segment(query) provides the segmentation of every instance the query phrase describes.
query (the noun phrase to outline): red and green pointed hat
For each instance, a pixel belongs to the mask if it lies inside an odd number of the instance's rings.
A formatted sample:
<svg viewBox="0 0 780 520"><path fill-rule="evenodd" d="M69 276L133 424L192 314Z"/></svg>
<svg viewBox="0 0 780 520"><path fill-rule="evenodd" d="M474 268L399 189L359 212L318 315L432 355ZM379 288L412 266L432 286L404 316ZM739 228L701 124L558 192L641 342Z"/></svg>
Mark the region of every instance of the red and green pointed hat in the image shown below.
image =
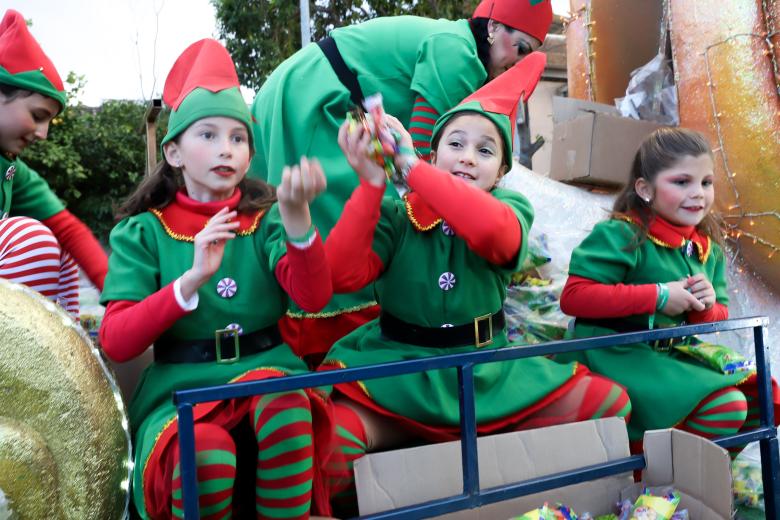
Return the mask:
<svg viewBox="0 0 780 520"><path fill-rule="evenodd" d="M60 109L64 108L67 102L67 98L62 81L54 65L31 34L23 17L18 11L8 9L0 23L0 83L39 93L52 98L60 104Z"/></svg>
<svg viewBox="0 0 780 520"><path fill-rule="evenodd" d="M233 61L224 46L214 39L204 39L190 45L177 59L167 77L163 92L163 99L171 108L168 130L161 144L164 144L177 136L197 120L208 117L222 116L236 119L247 127L251 140L252 136L251 114L239 90L239 82Z"/></svg>
<svg viewBox="0 0 780 520"><path fill-rule="evenodd" d="M444 114L435 123L432 134L432 141L454 115L464 112L473 112L481 114L489 119L496 125L504 142L504 158L511 165L511 160L518 106L520 100L527 101L538 84L546 64L546 54L537 51L531 53L494 79L466 98L461 103Z"/></svg>
<svg viewBox="0 0 780 520"><path fill-rule="evenodd" d="M553 19L551 0L482 0L473 13L472 18L485 18L492 19L503 24L526 33L536 38L543 43Z"/></svg>

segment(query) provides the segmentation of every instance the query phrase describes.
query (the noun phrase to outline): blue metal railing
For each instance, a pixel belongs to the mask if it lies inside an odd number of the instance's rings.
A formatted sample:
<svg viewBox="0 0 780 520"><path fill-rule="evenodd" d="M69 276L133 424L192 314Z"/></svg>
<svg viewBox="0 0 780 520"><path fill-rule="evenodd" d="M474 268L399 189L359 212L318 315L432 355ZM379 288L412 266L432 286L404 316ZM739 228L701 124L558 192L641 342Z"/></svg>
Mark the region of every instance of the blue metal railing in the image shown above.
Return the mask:
<svg viewBox="0 0 780 520"><path fill-rule="evenodd" d="M374 519L419 519L477 507L568 485L645 468L645 462L642 454L587 467L482 490L479 486L473 371L478 364L592 349L685 336L731 331L752 328L754 337L760 417L760 425L753 430L721 438L714 442L725 448L755 441L760 442L766 518L780 520L778 508L780 504L780 457L771 396L771 376L767 342L767 317L751 317L724 321L588 338L509 347L368 366L180 391L174 393L173 399L178 411L180 460L185 519L199 519L194 446L193 406L198 403L251 396L440 369L453 368L458 370L459 384L462 464L463 468L463 493L457 495L363 517Z"/></svg>

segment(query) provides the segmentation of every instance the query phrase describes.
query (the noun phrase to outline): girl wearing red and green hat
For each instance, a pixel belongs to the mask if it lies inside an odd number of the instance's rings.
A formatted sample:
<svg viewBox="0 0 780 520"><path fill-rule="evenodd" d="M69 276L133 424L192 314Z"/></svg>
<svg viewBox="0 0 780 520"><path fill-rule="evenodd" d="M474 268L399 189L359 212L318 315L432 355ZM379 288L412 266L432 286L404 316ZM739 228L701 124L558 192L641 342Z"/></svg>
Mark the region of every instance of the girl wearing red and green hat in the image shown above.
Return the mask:
<svg viewBox="0 0 780 520"><path fill-rule="evenodd" d="M403 171L410 190L403 200L384 198L385 173L366 156L368 137L361 128L342 127L339 143L361 180L325 245L336 291L353 290L374 280L382 314L336 342L322 363L324 368L349 367L508 346L502 306L511 275L519 269L527 252L527 238L533 218L533 207L522 194L495 187L499 179L510 168L513 127L519 98L528 99L540 77L546 61L542 53L533 53L440 118L433 129L432 166L412 154L398 157L395 165ZM351 460L373 449L389 447L404 438L415 437L438 441L459 438L459 388L455 369L429 372L336 385L335 392L337 430L343 458L330 465L336 493L348 484ZM560 364L543 357L526 359L476 366L474 375L477 427L480 434L537 427L612 415L627 416L631 407L624 389L576 363ZM404 136L406 148L411 146L411 137L396 120L393 126Z"/></svg>
<svg viewBox="0 0 780 520"><path fill-rule="evenodd" d="M0 277L27 285L60 304L74 315L78 315L78 266L82 267L92 282L101 290L107 267L107 258L95 237L83 223L67 210L45 181L18 157L25 148L37 140L46 139L51 120L65 108L66 100L63 84L54 66L29 31L22 15L14 10L7 10L0 24Z"/></svg>
<svg viewBox="0 0 780 520"><path fill-rule="evenodd" d="M561 310L576 317L574 336L584 337L728 319L728 302L725 254L716 240L721 233L711 212L715 196L712 150L702 134L682 128L662 128L647 137L636 153L629 181L615 202L612 218L598 224L572 253L568 279L561 297ZM759 419L755 370L735 371L705 353L718 352L722 361L732 354L724 347L700 344L695 338L680 338L673 340L634 344L560 355L556 359L582 362L595 372L611 378L626 386L634 408L627 430L636 450L645 430L675 427L709 438L733 434L741 429L758 427ZM780 393L773 381L774 406L780 405Z"/></svg>
<svg viewBox="0 0 780 520"><path fill-rule="evenodd" d="M162 142L165 159L119 210L122 219L111 233L109 270L101 300L107 307L99 334L106 354L117 362L133 359L154 342L154 361L145 371L128 407L135 450L133 501L142 518L181 518L183 513L176 420L170 393L177 390L302 373L308 368L282 341L276 324L292 300L312 313L325 306L332 293L330 274L321 240L310 220L308 203L325 188L324 176L316 163L286 168L277 191L266 183L245 178L254 147L249 111L240 93L236 72L229 54L219 42L206 38L185 49L167 77L163 97L172 110L167 133ZM328 507L318 469L331 432L326 395L317 389L200 404L194 408L196 461L201 518L249 517L266 518L308 518L312 503ZM233 501L237 457L245 456L256 453L253 501L250 505ZM234 439L242 426L251 429L249 447Z"/></svg>
<svg viewBox="0 0 780 520"><path fill-rule="evenodd" d="M316 157L321 161L328 180L328 189L312 204L312 218L326 237L337 220L346 201L357 185L357 180L337 144L338 130L346 115L363 95L353 94L336 72L338 62L366 96L381 92L386 112L396 117L410 129L416 149L427 159L433 125L439 116L459 103L467 96L542 44L552 19L551 0L482 0L469 20L435 20L410 16L386 17L335 30L317 45L308 45L281 64L269 77L257 94L252 108L257 149L249 174L278 186L285 165L294 163L303 155ZM292 308L282 324L284 335L302 355L322 356L334 341L357 326L377 316L378 310L372 288L368 286L354 293L336 295L321 313L308 313Z"/></svg>

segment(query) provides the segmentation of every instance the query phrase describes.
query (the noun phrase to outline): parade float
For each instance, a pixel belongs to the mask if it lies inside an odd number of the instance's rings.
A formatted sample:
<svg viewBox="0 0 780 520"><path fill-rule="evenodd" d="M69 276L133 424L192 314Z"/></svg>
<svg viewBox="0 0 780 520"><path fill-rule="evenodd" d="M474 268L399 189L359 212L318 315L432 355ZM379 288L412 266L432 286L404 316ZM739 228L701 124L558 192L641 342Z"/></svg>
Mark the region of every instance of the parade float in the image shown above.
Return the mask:
<svg viewBox="0 0 780 520"><path fill-rule="evenodd" d="M632 72L661 55L671 70L680 125L699 130L708 136L716 154L717 204L729 237L731 316L768 315L770 350L780 330L780 213L777 208L780 197L780 31L780 2L774 0L716 1L677 0L630 2L615 0L572 0L566 35L569 97L611 105L625 94ZM0 279L0 518L121 518L127 514L127 487L132 469L127 421L121 394L111 370L85 332L59 308L33 292ZM504 181L506 187L517 189L533 200L537 215L532 238L534 255L509 293L510 336L533 344L561 338L567 322L556 303L565 277L569 253L595 223L606 217L614 199L613 191L573 188L517 165ZM733 339L749 355L751 337ZM775 367L780 366L780 355L775 348L770 354Z"/></svg>

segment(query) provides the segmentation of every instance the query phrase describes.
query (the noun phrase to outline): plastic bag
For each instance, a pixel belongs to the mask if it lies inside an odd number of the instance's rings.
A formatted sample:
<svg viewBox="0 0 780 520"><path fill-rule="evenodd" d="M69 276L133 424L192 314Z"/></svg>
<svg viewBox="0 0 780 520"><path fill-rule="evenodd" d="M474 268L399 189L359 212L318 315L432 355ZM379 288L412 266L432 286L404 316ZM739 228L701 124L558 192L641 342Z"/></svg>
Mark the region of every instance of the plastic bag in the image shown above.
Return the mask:
<svg viewBox="0 0 780 520"><path fill-rule="evenodd" d="M761 468L760 449L759 443L755 442L748 445L736 458L732 463L733 490L734 492L734 504L764 510L764 504L763 481Z"/></svg>
<svg viewBox="0 0 780 520"><path fill-rule="evenodd" d="M648 63L632 72L625 97L615 99L615 105L623 116L674 126L679 125L679 117L677 95L677 91L673 81L673 76L669 62L663 54L658 54Z"/></svg>

